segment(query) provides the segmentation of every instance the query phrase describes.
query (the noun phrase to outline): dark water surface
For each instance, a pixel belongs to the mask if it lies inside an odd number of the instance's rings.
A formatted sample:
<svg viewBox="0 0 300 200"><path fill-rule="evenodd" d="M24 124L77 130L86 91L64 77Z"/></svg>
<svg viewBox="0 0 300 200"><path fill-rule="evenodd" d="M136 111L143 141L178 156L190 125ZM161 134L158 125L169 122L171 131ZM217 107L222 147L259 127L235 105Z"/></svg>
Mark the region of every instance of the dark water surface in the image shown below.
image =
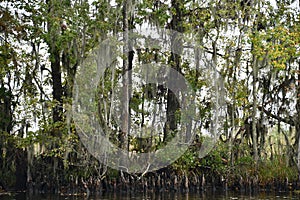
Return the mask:
<svg viewBox="0 0 300 200"><path fill-rule="evenodd" d="M164 193L156 193L134 194L128 194L126 193L122 194L110 193L97 196L92 196L88 197L84 196L72 196L50 195L36 195L30 196L24 193L20 193L0 194L0 200L81 200L79 199L88 200L127 200L131 199L142 200L187 200L195 200L200 199L209 200L213 199L220 200L278 200L285 199L289 200L294 199L300 199L300 195L292 192L286 193L259 193L254 195L248 194L249 195L229 192L219 193L212 193L208 192L204 193L188 193L184 194L163 192Z"/></svg>

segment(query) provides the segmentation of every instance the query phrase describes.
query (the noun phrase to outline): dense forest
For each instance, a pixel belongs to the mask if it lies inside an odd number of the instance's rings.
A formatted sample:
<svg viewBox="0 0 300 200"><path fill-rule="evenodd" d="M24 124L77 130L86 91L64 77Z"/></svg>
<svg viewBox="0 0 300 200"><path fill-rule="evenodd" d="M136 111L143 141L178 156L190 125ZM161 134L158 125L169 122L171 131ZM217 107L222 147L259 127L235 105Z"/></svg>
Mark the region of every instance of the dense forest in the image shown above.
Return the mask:
<svg viewBox="0 0 300 200"><path fill-rule="evenodd" d="M185 191L228 189L245 191L264 190L298 190L300 185L300 1L290 0L205 0L201 1L191 0L115 0L1 0L0 6L0 191L27 191L31 193L56 193L67 194L100 193L104 191ZM119 150L109 157L107 162L98 156L110 146L84 136L88 132L94 132L91 124L79 124L89 119L90 115L95 118L92 123L97 122L111 145ZM139 156L165 152L159 156L163 166L155 165L145 158L147 165L136 170L128 168ZM130 31L158 29L165 41L152 45L151 34L146 37ZM187 96L178 89L181 76L186 81L192 94ZM108 56L112 67L104 67L94 86L92 78L104 62L108 62ZM122 38L118 41L111 39L106 51L97 48L110 38ZM126 159L117 161L114 157L123 151ZM150 66L167 65L155 72ZM79 89L82 96L90 95L90 99L78 99ZM96 114L88 112L81 114L89 108L96 109ZM92 65L89 59L96 53L97 58ZM166 81L167 77L172 77L171 83ZM156 79L146 82L140 79ZM80 89L80 83L86 82ZM183 144L174 144L174 140ZM88 93L95 92L94 96ZM90 147L95 142L96 146Z"/></svg>

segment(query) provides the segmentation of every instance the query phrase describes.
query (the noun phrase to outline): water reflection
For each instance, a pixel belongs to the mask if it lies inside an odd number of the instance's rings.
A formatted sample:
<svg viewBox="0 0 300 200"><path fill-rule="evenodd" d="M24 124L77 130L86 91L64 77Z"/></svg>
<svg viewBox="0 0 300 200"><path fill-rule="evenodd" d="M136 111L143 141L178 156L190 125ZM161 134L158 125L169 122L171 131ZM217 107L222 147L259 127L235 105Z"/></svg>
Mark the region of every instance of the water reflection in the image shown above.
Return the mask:
<svg viewBox="0 0 300 200"><path fill-rule="evenodd" d="M278 193L280 194L272 193L260 193L255 195L247 194L239 194L230 192L218 193L203 192L197 193L177 193L161 192L159 193L150 192L141 194L127 193L105 193L101 195L88 197L84 196L73 196L51 195L33 195L29 196L29 195L25 193L7 194L0 194L0 200L98 200L102 199L109 200L127 200L131 199L144 200L153 200L151 199L160 200L199 200L197 199L209 200L213 199L220 200L257 200L286 199L299 199L300 195L291 192L289 193Z"/></svg>

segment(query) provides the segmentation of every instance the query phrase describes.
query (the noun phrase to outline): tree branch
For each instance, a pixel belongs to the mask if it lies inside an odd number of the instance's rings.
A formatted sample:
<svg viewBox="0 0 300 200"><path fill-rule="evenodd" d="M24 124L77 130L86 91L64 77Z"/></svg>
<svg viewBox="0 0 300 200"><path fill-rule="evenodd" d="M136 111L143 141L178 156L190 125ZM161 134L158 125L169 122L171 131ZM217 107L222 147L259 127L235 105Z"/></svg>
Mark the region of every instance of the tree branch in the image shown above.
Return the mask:
<svg viewBox="0 0 300 200"><path fill-rule="evenodd" d="M290 116L287 118L283 118L279 116L275 115L271 112L267 110L260 106L258 106L258 109L263 112L268 116L273 118L279 121L281 121L285 123L289 124L293 126L295 126L295 123L291 116Z"/></svg>

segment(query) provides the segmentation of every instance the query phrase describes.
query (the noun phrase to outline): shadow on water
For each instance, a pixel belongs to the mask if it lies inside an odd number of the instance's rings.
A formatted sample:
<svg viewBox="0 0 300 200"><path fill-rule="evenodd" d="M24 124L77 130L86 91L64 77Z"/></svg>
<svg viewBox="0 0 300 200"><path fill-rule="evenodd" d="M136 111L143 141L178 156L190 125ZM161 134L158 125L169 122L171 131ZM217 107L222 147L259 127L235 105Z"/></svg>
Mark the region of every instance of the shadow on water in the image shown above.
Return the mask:
<svg viewBox="0 0 300 200"><path fill-rule="evenodd" d="M53 195L49 194L39 195L29 195L25 193L18 193L0 194L0 200L101 200L127 200L131 199L144 200L150 200L154 199L163 200L193 200L200 199L209 200L213 199L220 200L237 200L241 199L246 200L256 200L289 199L300 199L300 195L291 192L289 193L259 193L254 195L248 194L240 194L232 192L226 192L218 193L216 192L212 193L208 192L196 193L184 193L186 194L178 193L170 193L166 192L162 193L152 193L148 192L148 193L139 194L125 193L105 193L101 195L95 196L88 196L90 197L82 196L73 196Z"/></svg>

